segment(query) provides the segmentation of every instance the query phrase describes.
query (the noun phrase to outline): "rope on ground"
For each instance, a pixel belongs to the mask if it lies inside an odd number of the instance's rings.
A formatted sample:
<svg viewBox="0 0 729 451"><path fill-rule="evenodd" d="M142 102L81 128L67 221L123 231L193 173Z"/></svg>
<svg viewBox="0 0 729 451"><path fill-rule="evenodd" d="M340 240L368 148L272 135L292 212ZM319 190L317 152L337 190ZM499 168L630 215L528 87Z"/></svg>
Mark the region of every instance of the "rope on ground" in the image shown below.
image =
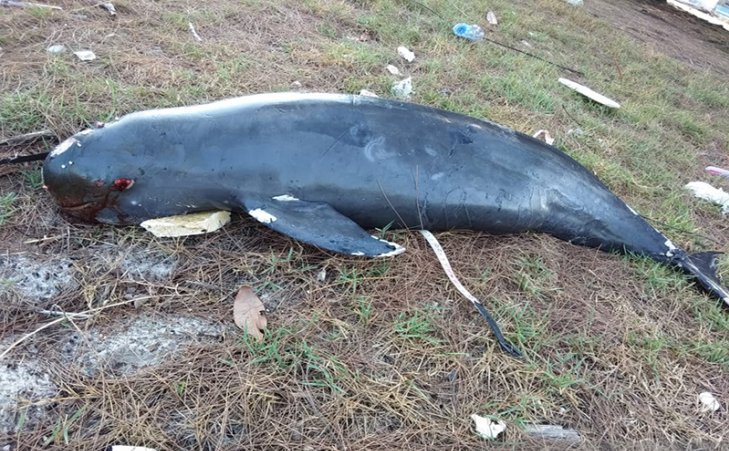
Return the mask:
<svg viewBox="0 0 729 451"><path fill-rule="evenodd" d="M499 344L503 351L514 357L521 358L522 354L519 349L505 338L495 320L479 300L464 287L455 274L452 268L445 252L439 242L431 232L426 230L419 230L434 252L447 276L451 282L461 294L473 304L479 312L487 321Z"/></svg>

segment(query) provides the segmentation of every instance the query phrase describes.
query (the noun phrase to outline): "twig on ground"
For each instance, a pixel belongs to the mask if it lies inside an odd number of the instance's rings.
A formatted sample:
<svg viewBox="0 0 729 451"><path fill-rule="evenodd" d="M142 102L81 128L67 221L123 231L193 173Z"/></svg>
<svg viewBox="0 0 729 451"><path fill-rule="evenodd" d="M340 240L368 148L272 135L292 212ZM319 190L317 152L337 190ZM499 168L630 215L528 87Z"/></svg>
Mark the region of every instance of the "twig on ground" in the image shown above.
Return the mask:
<svg viewBox="0 0 729 451"><path fill-rule="evenodd" d="M144 296L128 300L91 309L76 313L64 314L63 316L39 327L33 331L23 336L8 346L0 355L0 361L13 349L25 341L43 330L70 318L71 315L86 315L102 311L114 307L124 305L146 299L158 297L164 297L164 295L153 295L151 296Z"/></svg>
<svg viewBox="0 0 729 451"><path fill-rule="evenodd" d="M16 146L33 142L39 139L44 138L57 138L54 132L48 129L19 135L8 138L0 141L0 146Z"/></svg>
<svg viewBox="0 0 729 451"><path fill-rule="evenodd" d="M58 6L42 4L11 0L0 0L0 6L16 7L27 8L42 8L58 10L64 9Z"/></svg>
<svg viewBox="0 0 729 451"><path fill-rule="evenodd" d="M188 22L188 27L192 35L196 41L200 42L204 41L203 40L196 31L192 22Z"/></svg>
<svg viewBox="0 0 729 451"><path fill-rule="evenodd" d="M74 317L80 319L87 319L91 317L89 314L79 313L67 312L60 310L38 310L37 313L53 316L61 316L70 318Z"/></svg>

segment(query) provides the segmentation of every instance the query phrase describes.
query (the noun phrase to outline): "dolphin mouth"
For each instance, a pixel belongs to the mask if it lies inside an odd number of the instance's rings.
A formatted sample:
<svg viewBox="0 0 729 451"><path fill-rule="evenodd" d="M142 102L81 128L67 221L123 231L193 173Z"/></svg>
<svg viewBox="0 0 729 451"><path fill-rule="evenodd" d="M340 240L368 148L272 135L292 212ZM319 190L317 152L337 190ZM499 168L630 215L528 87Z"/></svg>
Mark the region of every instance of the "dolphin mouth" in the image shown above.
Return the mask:
<svg viewBox="0 0 729 451"><path fill-rule="evenodd" d="M81 203L79 204L62 206L61 208L65 211L77 211L85 209L93 206L96 202L97 201L91 201L89 202Z"/></svg>

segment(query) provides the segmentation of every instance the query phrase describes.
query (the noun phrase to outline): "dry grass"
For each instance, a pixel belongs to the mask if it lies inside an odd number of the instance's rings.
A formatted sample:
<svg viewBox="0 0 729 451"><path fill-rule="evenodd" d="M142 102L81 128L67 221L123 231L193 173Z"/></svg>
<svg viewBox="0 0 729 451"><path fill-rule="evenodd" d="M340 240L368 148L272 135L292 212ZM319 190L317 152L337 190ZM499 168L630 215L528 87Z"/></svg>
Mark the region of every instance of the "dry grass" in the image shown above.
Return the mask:
<svg viewBox="0 0 729 451"><path fill-rule="evenodd" d="M173 240L152 238L140 229L76 225L59 216L49 198L33 182L32 164L0 172L0 196L13 194L0 229L3 255L22 255L42 263L61 257L72 261L75 281L49 300L32 300L13 290L3 292L0 313L3 343L49 321L36 310L56 308L72 312L142 296L154 298L141 305L109 309L94 318L43 331L13 353L13 365L39 361L59 389L52 399L20 400L19 420L34 402L46 413L0 441L21 449L100 449L115 443L170 449L300 448L305 449L479 448L486 445L472 430L470 413L497 415L510 425L500 446L522 449L565 445L531 441L518 427L526 422L572 426L584 436L583 448L721 448L729 424L725 407L714 415L698 413L697 393L710 390L726 405L729 400L729 321L725 312L678 274L647 261L578 248L545 236L494 237L472 232L443 233L439 237L462 281L492 309L507 336L527 354L522 362L505 356L486 331L483 321L449 284L425 242L416 233L388 232L388 238L407 246L408 252L394 259L374 262L340 257L298 243L241 217L216 235ZM581 68L595 87L620 95L628 106L618 115L600 111L551 85L558 69L491 46L469 46L450 37L442 21L417 2L262 1L158 2L119 0L116 20L92 3L61 1L63 13L0 9L0 137L47 127L64 137L87 124L142 108L186 104L248 93L287 89L295 79L312 91L357 91L364 87L384 92L391 80L381 68L398 60L393 49L403 43L415 49L420 59L407 70L415 75L417 101L499 120L524 131L547 127L559 136L559 144L597 172L609 185L645 213L682 230L665 229L685 247L729 249L726 221L715 211L681 194L681 182L699 175L704 163L729 165L725 89L714 75L666 58L649 45L637 47L598 19L560 2L426 3L445 17L481 22L488 5L503 22L493 36L515 45L528 38L540 55ZM218 339L201 339L171 355L164 363L126 373L109 367L93 375L83 370L84 353L98 352L88 342L94 333L113 335L138 318L175 318L183 315L204 318L225 327ZM261 343L252 342L232 327L232 295L242 283L253 285L270 311L268 337ZM51 57L44 48L59 41L71 49L92 48L100 59L85 65L68 54ZM139 256L174 263L167 272L141 271ZM622 69L606 68L601 53L616 55ZM186 27L191 20L204 41L195 43ZM74 334L80 337L77 351L64 352ZM585 135L567 135L567 129L581 127ZM717 242L695 238L694 230ZM327 279L316 281L323 268Z"/></svg>

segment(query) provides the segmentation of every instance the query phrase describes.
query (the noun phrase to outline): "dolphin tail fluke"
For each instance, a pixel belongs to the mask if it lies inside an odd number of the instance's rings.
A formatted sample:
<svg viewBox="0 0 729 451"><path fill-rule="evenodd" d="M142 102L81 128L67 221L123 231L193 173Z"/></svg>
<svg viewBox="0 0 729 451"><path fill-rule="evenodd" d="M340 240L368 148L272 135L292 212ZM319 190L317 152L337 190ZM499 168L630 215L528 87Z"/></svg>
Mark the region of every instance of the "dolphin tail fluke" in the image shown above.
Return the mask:
<svg viewBox="0 0 729 451"><path fill-rule="evenodd" d="M717 256L722 254L718 252L701 252L687 255L679 264L686 272L693 276L704 289L711 294L719 298L729 307L729 289L723 286L717 273Z"/></svg>

